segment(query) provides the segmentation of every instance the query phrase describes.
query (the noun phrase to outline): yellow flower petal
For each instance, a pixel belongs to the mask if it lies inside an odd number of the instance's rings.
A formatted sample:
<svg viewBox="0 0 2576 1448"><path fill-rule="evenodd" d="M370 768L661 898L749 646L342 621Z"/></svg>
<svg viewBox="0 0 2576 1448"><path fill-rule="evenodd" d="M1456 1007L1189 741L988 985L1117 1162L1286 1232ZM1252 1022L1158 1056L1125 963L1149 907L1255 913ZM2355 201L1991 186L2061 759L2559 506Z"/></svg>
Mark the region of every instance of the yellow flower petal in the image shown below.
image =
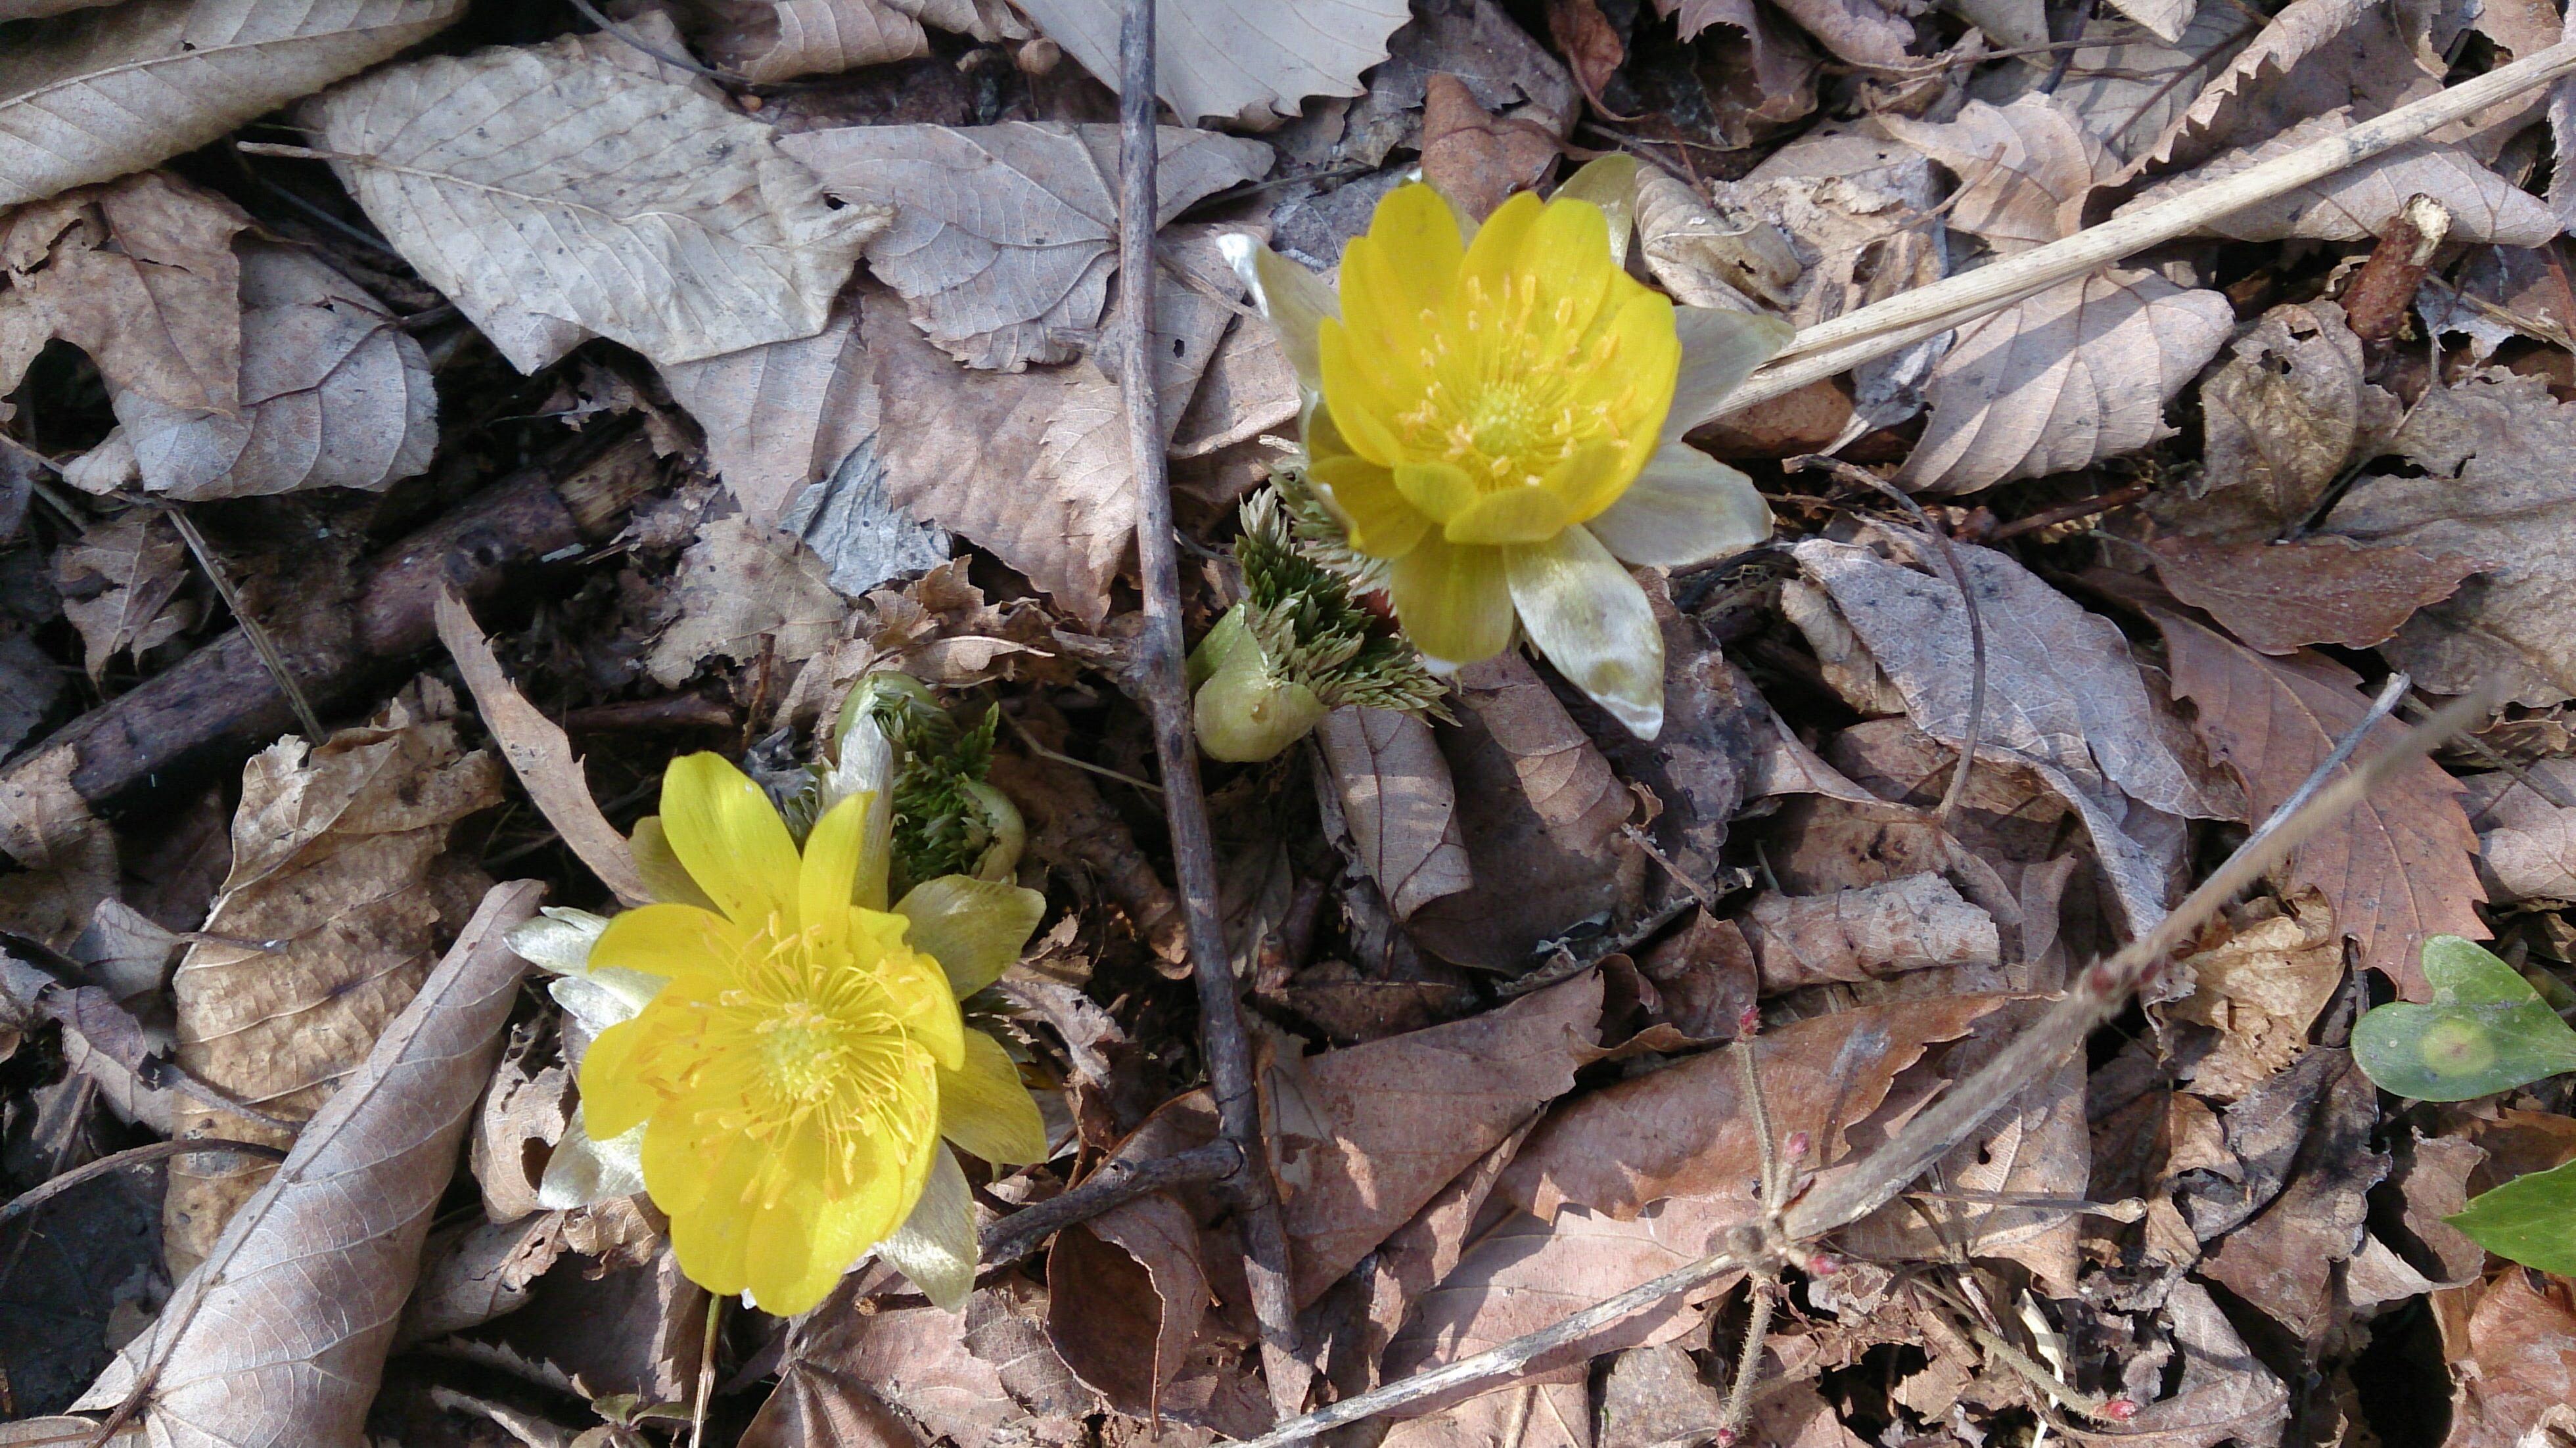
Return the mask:
<svg viewBox="0 0 2576 1448"><path fill-rule="evenodd" d="M1528 319L1531 326L1578 335L1589 332L1612 293L1613 282L1621 276L1610 264L1607 221L1599 207L1573 199L1543 205L1521 244L1515 270L1537 282L1537 301Z"/></svg>
<svg viewBox="0 0 2576 1448"><path fill-rule="evenodd" d="M1453 293L1453 311L1473 306L1477 297L1492 301L1509 296L1517 280L1522 247L1545 207L1536 195L1524 191L1511 197L1483 221L1460 263L1459 291Z"/></svg>
<svg viewBox="0 0 2576 1448"><path fill-rule="evenodd" d="M826 944L838 944L846 938L838 933L846 927L864 852L873 792L863 792L847 797L827 811L809 832L800 862L797 892L799 918L810 928L822 930Z"/></svg>
<svg viewBox="0 0 2576 1448"><path fill-rule="evenodd" d="M1377 376L1362 367L1348 330L1342 321L1328 320L1321 325L1318 338L1325 397L1343 438L1357 455L1382 466L1391 466L1401 458L1403 451L1389 420L1380 410L1387 399Z"/></svg>
<svg viewBox="0 0 2576 1448"><path fill-rule="evenodd" d="M1539 542L1555 536L1570 521L1570 511L1564 500L1544 486L1518 486L1487 494L1450 516L1443 526L1443 537L1452 544L1497 544Z"/></svg>
<svg viewBox="0 0 2576 1448"><path fill-rule="evenodd" d="M1045 911L1045 897L1037 891L962 875L949 875L926 881L909 892L895 909L912 924L906 938L913 948L931 956L943 968L955 997L962 998L991 983L1018 960Z"/></svg>
<svg viewBox="0 0 2576 1448"><path fill-rule="evenodd" d="M1504 577L1500 550L1488 547L1450 544L1436 535L1427 535L1420 545L1392 564L1389 594L1400 623L1414 644L1434 660L1461 665L1493 656L1510 643L1513 627L1512 598Z"/></svg>
<svg viewBox="0 0 2576 1448"><path fill-rule="evenodd" d="M596 1036L584 1055L579 1073L583 1113L598 1139L617 1136L648 1120L663 1105L663 1097L644 1082L634 1068L636 1055L645 1046L652 1029L641 1017L614 1026Z"/></svg>
<svg viewBox="0 0 2576 1448"><path fill-rule="evenodd" d="M761 788L730 763L711 752L676 757L667 768L662 794L662 823L674 852L693 879L735 923L756 930L775 912L792 927L797 917L794 885L799 873L798 853L782 819Z"/></svg>
<svg viewBox="0 0 2576 1448"><path fill-rule="evenodd" d="M965 1058L959 1068L940 1071L940 1134L980 1159L998 1165L1024 1165L1044 1159L1047 1150L1043 1120L1003 1046L978 1030L967 1033Z"/></svg>
<svg viewBox="0 0 2576 1448"><path fill-rule="evenodd" d="M1404 500L1432 520L1444 523L1465 511L1479 499L1477 484L1460 467L1444 462L1403 463L1392 469L1393 484Z"/></svg>
<svg viewBox="0 0 2576 1448"><path fill-rule="evenodd" d="M1374 209L1366 239L1390 261L1401 297L1415 311L1444 305L1466 250L1460 218L1452 206L1431 187L1417 182L1401 185L1384 195Z"/></svg>
<svg viewBox="0 0 2576 1448"><path fill-rule="evenodd" d="M1653 739L1660 731L1663 714L1663 651L1661 633L1641 587L1587 529L1573 526L1546 543L1511 546L1500 551L1506 561L1511 598L1531 641L1558 671L1642 739Z"/></svg>
<svg viewBox="0 0 2576 1448"><path fill-rule="evenodd" d="M1432 525L1432 520L1408 502L1397 488L1392 471L1348 453L1316 457L1309 466L1309 477L1321 486L1327 503L1347 527L1351 546L1374 557L1396 558L1410 551Z"/></svg>
<svg viewBox="0 0 2576 1448"><path fill-rule="evenodd" d="M629 845L645 884L657 901L698 906L712 912L720 909L690 875L671 847L659 815L639 818Z"/></svg>
<svg viewBox="0 0 2576 1448"><path fill-rule="evenodd" d="M628 911L612 918L590 954L592 968L616 968L665 977L698 974L724 975L732 970L747 948L748 934L722 916L690 905L656 904Z"/></svg>
<svg viewBox="0 0 2576 1448"><path fill-rule="evenodd" d="M896 1017L907 1033L943 1067L953 1068L963 1060L965 1028L946 974L934 959L899 944L886 952L878 969L878 980L891 999ZM905 927L910 924L899 915L852 911L852 925L861 932L883 932L882 921Z"/></svg>
<svg viewBox="0 0 2576 1448"><path fill-rule="evenodd" d="M766 1144L751 1136L735 1136L719 1145L715 1157L696 1171L691 1204L683 1206L665 1200L663 1184L656 1181L653 1133L648 1130L645 1157L649 1193L671 1219L673 1250L686 1276L715 1294L732 1296L750 1287L746 1258L754 1230L753 1214L745 1209L767 1154Z"/></svg>
<svg viewBox="0 0 2576 1448"><path fill-rule="evenodd" d="M1614 504L1586 525L1614 556L1629 563L1679 568L1759 547L1771 534L1773 519L1766 502L1744 474L1680 442L1664 444Z"/></svg>

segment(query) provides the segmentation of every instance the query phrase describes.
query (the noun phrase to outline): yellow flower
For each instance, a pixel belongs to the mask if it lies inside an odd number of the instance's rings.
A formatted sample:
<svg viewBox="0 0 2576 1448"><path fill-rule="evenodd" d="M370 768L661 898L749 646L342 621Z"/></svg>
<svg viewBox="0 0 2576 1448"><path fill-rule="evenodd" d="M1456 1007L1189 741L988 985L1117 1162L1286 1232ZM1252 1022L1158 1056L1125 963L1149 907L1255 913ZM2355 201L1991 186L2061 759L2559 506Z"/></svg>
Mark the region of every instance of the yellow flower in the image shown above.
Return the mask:
<svg viewBox="0 0 2576 1448"><path fill-rule="evenodd" d="M629 971L664 982L639 1014L598 1034L579 1073L589 1136L604 1142L641 1125L644 1187L670 1219L677 1260L691 1279L719 1294L747 1293L762 1309L787 1316L811 1307L872 1247L915 1272L893 1243L926 1230L955 1258L960 1227L971 1282L972 1215L942 1139L990 1162L1020 1164L1043 1157L1046 1137L1034 1104L1000 1044L963 1024L957 1001L997 977L1022 948L1044 905L1033 891L956 875L927 881L889 911L883 790L851 794L821 815L801 851L760 787L716 755L674 759L666 774L659 825L638 829L638 856L663 901L612 918L587 952L590 971ZM927 1289L940 1298L963 1296L953 1281Z"/></svg>
<svg viewBox="0 0 2576 1448"><path fill-rule="evenodd" d="M1770 512L1746 477L1683 444L1682 433L1713 416L1720 398L1789 337L1785 324L1748 314L1677 306L1624 273L1634 160L1619 157L1584 168L1549 203L1523 192L1475 227L1428 185L1403 184L1379 202L1369 232L1346 245L1336 289L1275 254L1232 236L1226 249L1281 336L1306 388L1308 471L1363 553L1389 562L1389 599L1407 634L1426 655L1450 666L1485 659L1511 645L1516 624L1557 669L1643 738L1662 726L1662 635L1626 563L1678 567L1753 547L1769 535Z"/></svg>

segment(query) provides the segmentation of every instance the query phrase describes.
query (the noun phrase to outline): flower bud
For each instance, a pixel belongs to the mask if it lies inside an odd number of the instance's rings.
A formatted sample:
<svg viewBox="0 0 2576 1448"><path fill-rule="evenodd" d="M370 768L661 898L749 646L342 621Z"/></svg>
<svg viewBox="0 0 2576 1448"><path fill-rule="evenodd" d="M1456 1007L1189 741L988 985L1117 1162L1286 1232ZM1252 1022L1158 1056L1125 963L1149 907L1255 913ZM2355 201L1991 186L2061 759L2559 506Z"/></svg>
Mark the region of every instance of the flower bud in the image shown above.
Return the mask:
<svg viewBox="0 0 2576 1448"><path fill-rule="evenodd" d="M1197 691L1194 711L1196 730L1201 746L1211 757L1225 762L1252 763L1273 758L1312 730L1323 719L1327 707L1309 686L1276 677L1262 660L1258 646L1248 638L1226 655L1225 663Z"/></svg>

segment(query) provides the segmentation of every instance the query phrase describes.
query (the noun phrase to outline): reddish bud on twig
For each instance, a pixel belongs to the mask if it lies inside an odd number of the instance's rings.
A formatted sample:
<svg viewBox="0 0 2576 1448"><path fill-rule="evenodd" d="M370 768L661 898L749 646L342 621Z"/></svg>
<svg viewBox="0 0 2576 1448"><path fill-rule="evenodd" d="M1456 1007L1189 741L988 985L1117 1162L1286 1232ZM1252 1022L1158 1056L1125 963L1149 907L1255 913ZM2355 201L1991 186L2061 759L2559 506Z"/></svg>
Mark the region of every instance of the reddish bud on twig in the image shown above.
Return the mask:
<svg viewBox="0 0 2576 1448"><path fill-rule="evenodd" d="M2115 1421L2125 1422L2135 1418L2141 1407L2135 1400L2124 1397L2106 1400L2099 1409L2101 1417Z"/></svg>
<svg viewBox="0 0 2576 1448"><path fill-rule="evenodd" d="M1828 1277L1840 1271L1843 1265L1838 1257L1831 1253L1819 1251L1809 1255L1803 1265L1803 1270L1813 1277Z"/></svg>
<svg viewBox="0 0 2576 1448"><path fill-rule="evenodd" d="M1739 1014L1736 1024L1736 1034L1739 1039L1757 1035L1760 1027L1760 1012L1757 1004L1747 1004Z"/></svg>
<svg viewBox="0 0 2576 1448"><path fill-rule="evenodd" d="M1795 1162L1805 1160L1812 1148L1812 1138L1809 1132L1802 1130L1790 1132L1783 1145L1783 1152L1788 1161Z"/></svg>

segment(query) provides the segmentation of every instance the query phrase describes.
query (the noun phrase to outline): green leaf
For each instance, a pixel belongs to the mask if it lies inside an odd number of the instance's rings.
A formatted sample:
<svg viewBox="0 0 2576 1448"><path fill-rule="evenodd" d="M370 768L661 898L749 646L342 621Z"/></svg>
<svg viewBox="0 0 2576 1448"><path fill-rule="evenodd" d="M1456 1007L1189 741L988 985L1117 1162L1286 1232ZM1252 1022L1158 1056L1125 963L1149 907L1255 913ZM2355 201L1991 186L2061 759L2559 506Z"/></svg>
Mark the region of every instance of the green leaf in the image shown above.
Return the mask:
<svg viewBox="0 0 2576 1448"><path fill-rule="evenodd" d="M2481 1246L2530 1267L2562 1276L2576 1276L2576 1160L2552 1169L2526 1175L2472 1199L2463 1211L2445 1219Z"/></svg>
<svg viewBox="0 0 2576 1448"><path fill-rule="evenodd" d="M2378 1086L2395 1094L2419 1100L2458 1101L2509 1090L2576 1067L2576 1034L2513 968L2484 948L2455 936L2436 935L2426 940L2421 960L2434 992L2431 1004L2395 1003L2368 1011L2354 1029L2351 1044L2356 1061Z"/></svg>

